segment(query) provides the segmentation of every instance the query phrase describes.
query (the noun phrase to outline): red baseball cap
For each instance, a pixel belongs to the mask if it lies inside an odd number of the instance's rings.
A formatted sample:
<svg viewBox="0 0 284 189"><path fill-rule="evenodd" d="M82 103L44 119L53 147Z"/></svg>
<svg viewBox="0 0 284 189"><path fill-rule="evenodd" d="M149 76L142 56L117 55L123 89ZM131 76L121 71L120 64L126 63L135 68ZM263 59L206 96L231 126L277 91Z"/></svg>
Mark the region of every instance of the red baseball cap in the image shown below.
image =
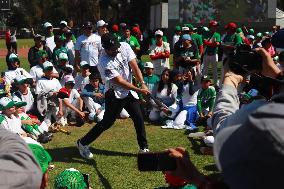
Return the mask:
<svg viewBox="0 0 284 189"><path fill-rule="evenodd" d="M118 32L119 30L119 26L115 24L115 25L112 26L113 33L114 32Z"/></svg>
<svg viewBox="0 0 284 189"><path fill-rule="evenodd" d="M139 27L133 27L132 30L132 32L136 34L140 32L140 31Z"/></svg>
<svg viewBox="0 0 284 189"><path fill-rule="evenodd" d="M225 27L225 29L237 29L237 24L236 24L232 22L228 23Z"/></svg>
<svg viewBox="0 0 284 189"><path fill-rule="evenodd" d="M218 26L219 26L219 23L217 21L213 20L209 22L209 27Z"/></svg>

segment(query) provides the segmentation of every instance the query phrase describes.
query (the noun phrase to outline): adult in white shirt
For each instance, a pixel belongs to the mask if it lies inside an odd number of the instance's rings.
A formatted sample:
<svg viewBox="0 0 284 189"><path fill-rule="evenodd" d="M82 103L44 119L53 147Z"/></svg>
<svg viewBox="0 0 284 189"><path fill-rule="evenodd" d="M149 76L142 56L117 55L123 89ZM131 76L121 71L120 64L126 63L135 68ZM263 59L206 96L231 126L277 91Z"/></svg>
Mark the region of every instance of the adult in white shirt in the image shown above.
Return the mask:
<svg viewBox="0 0 284 189"><path fill-rule="evenodd" d="M136 60L136 55L128 44L123 42L119 43L114 35L107 33L101 37L104 52L100 58L100 62L98 66L102 78L105 82L105 112L102 120L82 138L77 141L77 146L82 157L87 158L92 158L93 156L88 147L88 145L100 136L103 132L111 127L124 107L130 115L134 123L134 126L136 130L137 140L141 151L145 152L149 151L146 136L143 117L141 110L138 96L136 92L146 95L150 93L144 82L140 69L138 67ZM131 69L132 70L138 83L141 83L142 88L138 88L131 83L132 79Z"/></svg>
<svg viewBox="0 0 284 189"><path fill-rule="evenodd" d="M82 92L84 88L88 83L89 85L89 75L91 74L89 70L89 65L86 61L82 61L80 64L80 72L82 72L78 74L75 78L75 84L74 89L78 90L80 92L81 90Z"/></svg>
<svg viewBox="0 0 284 189"><path fill-rule="evenodd" d="M10 85L13 83L15 78L20 75L23 75L28 78L32 78L32 77L25 69L20 67L20 61L17 55L13 53L9 55L8 69L5 73L5 75L4 77L7 84Z"/></svg>
<svg viewBox="0 0 284 189"><path fill-rule="evenodd" d="M30 74L36 83L40 78L42 78L44 76L43 67L43 63L47 61L48 59L48 55L46 51L45 50L41 50L37 52L37 56L39 56L39 61L37 65L33 66L30 70ZM59 78L59 75L56 69L54 67L53 70L52 77L55 78Z"/></svg>
<svg viewBox="0 0 284 189"><path fill-rule="evenodd" d="M158 75L160 76L164 69L169 68L170 68L169 62L170 52L170 48L169 43L163 41L162 39L163 33L161 30L157 30L155 33L155 37L156 39L155 44L151 45L150 48L150 57L154 66L154 74Z"/></svg>
<svg viewBox="0 0 284 189"><path fill-rule="evenodd" d="M56 121L59 121L59 115L58 117L59 109L60 104L61 106L61 102L57 97L58 92L62 87L57 79L52 77L54 67L52 63L48 61L47 61L43 63L43 68L44 76L40 79L38 81L36 85L35 92L37 96L37 100L38 102L37 106L39 107L39 102L41 99L39 98L44 98L49 100L53 102L52 104L54 105L46 107L45 107L48 111L45 112L45 116L44 120L49 127L51 124L51 120L52 116Z"/></svg>
<svg viewBox="0 0 284 189"><path fill-rule="evenodd" d="M47 21L44 25L44 27L46 31L45 39L46 45L51 51L52 52L56 45L54 41L54 37L53 28L52 24L48 22Z"/></svg>
<svg viewBox="0 0 284 189"><path fill-rule="evenodd" d="M83 26L83 31L84 31L83 35L79 36L79 37L76 42L75 47L75 62L77 69L79 69L79 65L81 61L87 61L90 66L90 72L93 73L98 73L97 64L98 66L98 60L99 54L101 50L101 38L97 34L93 34L93 27L91 22L86 22Z"/></svg>

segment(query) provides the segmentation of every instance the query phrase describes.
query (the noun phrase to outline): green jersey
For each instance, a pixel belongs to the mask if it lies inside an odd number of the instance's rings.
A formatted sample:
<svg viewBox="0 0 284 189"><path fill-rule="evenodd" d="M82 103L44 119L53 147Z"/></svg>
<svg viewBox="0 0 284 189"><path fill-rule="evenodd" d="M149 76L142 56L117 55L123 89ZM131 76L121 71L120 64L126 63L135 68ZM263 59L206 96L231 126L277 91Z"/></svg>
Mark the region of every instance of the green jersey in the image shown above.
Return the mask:
<svg viewBox="0 0 284 189"><path fill-rule="evenodd" d="M212 34L213 33L208 33L208 34L205 38L205 40L208 40L210 42L221 42L221 37L219 33L215 32ZM213 47L207 46L205 52L205 54L214 55L218 53L218 45L217 47Z"/></svg>
<svg viewBox="0 0 284 189"><path fill-rule="evenodd" d="M237 33L230 35L228 34L224 37L223 42L226 46L227 45L237 46L243 43L241 36L238 34Z"/></svg>
<svg viewBox="0 0 284 189"><path fill-rule="evenodd" d="M196 46L198 51L198 56L200 59L200 56L199 47L203 45L203 41L201 35L197 34L198 33L194 33L190 35L192 36L191 37L193 42Z"/></svg>
<svg viewBox="0 0 284 189"><path fill-rule="evenodd" d="M216 96L216 92L214 87L211 86L207 89L200 89L198 93L197 100L197 104L198 112L201 113L203 109L209 108L209 111L212 111L215 103Z"/></svg>
<svg viewBox="0 0 284 189"><path fill-rule="evenodd" d="M150 76L144 76L144 78L143 78L145 83L150 91L152 93L155 86L160 80L158 76L156 75L152 75Z"/></svg>
<svg viewBox="0 0 284 189"><path fill-rule="evenodd" d="M135 37L131 35L129 39L123 38L122 37L120 42L125 42L129 44L133 50L138 49L136 48L140 48L140 45L136 37Z"/></svg>
<svg viewBox="0 0 284 189"><path fill-rule="evenodd" d="M118 39L116 40L121 41L121 34L118 32L114 32L113 35Z"/></svg>

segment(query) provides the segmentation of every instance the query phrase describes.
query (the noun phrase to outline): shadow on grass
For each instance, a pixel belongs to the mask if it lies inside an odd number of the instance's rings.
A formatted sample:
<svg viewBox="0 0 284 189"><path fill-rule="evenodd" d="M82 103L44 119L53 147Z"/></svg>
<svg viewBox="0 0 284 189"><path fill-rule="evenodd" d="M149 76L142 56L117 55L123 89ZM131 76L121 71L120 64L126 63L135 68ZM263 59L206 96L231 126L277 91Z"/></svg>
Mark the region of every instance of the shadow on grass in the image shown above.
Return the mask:
<svg viewBox="0 0 284 189"><path fill-rule="evenodd" d="M212 165L206 165L202 168L205 170L214 172L218 172L218 170L215 164L210 164Z"/></svg>
<svg viewBox="0 0 284 189"><path fill-rule="evenodd" d="M191 138L189 138L190 143L191 141L192 146L191 148L195 154L200 155L202 155L201 151L200 153L200 148L205 146L203 144L203 143L201 139Z"/></svg>
<svg viewBox="0 0 284 189"><path fill-rule="evenodd" d="M75 147L65 147L61 148L47 149L53 159L53 161L57 162L76 163L88 163L81 157L77 148ZM137 155L138 154L113 151L91 148L91 152L94 154L98 155L113 156L119 156L136 157Z"/></svg>
<svg viewBox="0 0 284 189"><path fill-rule="evenodd" d="M100 171L97 166L97 164L95 160L93 159L89 160L87 160L88 163L92 165L93 165L94 168L98 176L100 181L104 187L106 189L112 189L111 185L107 179L107 178L104 177L104 176Z"/></svg>

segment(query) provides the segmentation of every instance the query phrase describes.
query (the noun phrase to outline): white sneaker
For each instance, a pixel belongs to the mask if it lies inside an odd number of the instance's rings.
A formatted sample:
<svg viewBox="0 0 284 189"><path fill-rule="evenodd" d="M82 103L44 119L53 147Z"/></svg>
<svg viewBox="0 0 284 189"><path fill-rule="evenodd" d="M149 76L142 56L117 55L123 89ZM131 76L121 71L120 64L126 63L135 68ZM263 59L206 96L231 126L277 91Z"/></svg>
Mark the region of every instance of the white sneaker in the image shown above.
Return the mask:
<svg viewBox="0 0 284 189"><path fill-rule="evenodd" d="M140 148L139 153L144 153L149 152L151 151L147 148L143 148L145 149L141 149Z"/></svg>
<svg viewBox="0 0 284 189"><path fill-rule="evenodd" d="M79 149L80 154L83 158L88 159L94 158L93 157L93 155L90 151L88 145L83 146L80 142L80 140L77 140L76 144L78 149Z"/></svg>

